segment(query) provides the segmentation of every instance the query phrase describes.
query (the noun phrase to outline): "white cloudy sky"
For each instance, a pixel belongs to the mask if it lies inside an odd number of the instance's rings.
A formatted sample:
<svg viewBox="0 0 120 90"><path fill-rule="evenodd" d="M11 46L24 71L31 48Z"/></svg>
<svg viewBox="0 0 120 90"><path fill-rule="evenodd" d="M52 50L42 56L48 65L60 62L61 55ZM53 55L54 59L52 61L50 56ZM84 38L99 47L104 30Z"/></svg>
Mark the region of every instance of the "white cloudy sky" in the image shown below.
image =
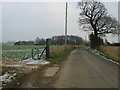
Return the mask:
<svg viewBox="0 0 120 90"><path fill-rule="evenodd" d="M0 17L2 17L2 29L1 27L0 29L2 32L2 40L5 42L9 40L11 41L15 40L32 40L36 38L36 37L45 38L49 38L55 35L62 35L64 34L64 30L65 8L65 3L63 2L2 2L2 8L0 2L0 12L3 15L0 14ZM68 5L68 34L71 35L77 35L84 38L85 38L86 34L87 36L86 32L85 32L79 28L78 22L79 14L80 10L77 7L77 3L75 2L69 2ZM104 2L105 5L111 15L117 18L118 16L118 6L117 2L112 2L106 3ZM115 37L116 36L109 36L109 41L113 42L117 40ZM0 23L1 25L1 21Z"/></svg>

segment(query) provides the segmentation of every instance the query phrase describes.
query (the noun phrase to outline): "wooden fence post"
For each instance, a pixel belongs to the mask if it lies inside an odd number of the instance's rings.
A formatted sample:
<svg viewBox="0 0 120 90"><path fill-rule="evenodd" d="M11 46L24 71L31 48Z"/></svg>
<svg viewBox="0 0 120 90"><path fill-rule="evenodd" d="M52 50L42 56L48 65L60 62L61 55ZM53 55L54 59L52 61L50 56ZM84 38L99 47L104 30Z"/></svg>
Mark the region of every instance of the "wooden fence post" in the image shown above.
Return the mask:
<svg viewBox="0 0 120 90"><path fill-rule="evenodd" d="M46 39L46 57L47 59L50 58L50 39Z"/></svg>

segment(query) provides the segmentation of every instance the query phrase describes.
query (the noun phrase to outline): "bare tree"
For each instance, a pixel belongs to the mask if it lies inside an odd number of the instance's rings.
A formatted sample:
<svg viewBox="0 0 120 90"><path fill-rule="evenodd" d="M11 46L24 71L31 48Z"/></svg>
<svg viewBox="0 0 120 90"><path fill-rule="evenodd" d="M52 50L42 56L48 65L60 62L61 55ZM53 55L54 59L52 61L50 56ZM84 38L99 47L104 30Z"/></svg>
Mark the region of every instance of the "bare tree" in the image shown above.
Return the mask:
<svg viewBox="0 0 120 90"><path fill-rule="evenodd" d="M78 7L79 7L81 11L80 16L81 16L79 20L80 25L88 25L88 23L91 27L90 31L91 30L93 31L95 36L108 34L109 33L114 33L112 34L118 33L118 25L119 25L118 21L114 18L111 17L107 15L107 10L104 5L105 4L103 4L100 2L92 1L94 2L80 2L78 3Z"/></svg>

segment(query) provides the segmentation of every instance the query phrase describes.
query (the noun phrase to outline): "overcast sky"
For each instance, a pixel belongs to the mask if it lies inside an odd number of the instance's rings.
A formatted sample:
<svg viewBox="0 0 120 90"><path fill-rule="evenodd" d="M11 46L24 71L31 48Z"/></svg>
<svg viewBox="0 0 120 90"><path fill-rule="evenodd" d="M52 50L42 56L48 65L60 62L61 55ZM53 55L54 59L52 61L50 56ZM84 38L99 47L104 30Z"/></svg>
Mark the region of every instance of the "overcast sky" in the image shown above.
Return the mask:
<svg viewBox="0 0 120 90"><path fill-rule="evenodd" d="M55 35L63 35L64 33L65 7L65 3L63 2L24 2L2 2L2 8L0 3L0 12L3 15L0 14L0 17L2 17L2 27L0 30L2 30L2 40L5 42L9 40L9 41L26 40L33 40L37 37L44 38L50 38ZM87 33L80 29L78 21L79 15L80 10L77 7L77 3L75 2L69 2L68 5L68 34L71 35L75 35L79 36L83 38L87 35ZM117 2L108 2L106 3L104 2L106 8L107 8L110 15L117 18L118 20L118 6ZM116 36L110 36L108 37L110 42L113 42L117 40L118 39L114 37ZM0 24L1 26L1 21Z"/></svg>

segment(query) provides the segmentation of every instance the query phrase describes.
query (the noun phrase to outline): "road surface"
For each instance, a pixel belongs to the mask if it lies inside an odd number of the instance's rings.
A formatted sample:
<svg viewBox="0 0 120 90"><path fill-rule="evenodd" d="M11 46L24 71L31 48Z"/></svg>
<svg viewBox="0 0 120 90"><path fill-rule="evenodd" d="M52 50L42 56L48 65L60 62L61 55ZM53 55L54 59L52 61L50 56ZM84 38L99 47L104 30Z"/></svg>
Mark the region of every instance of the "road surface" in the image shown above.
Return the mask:
<svg viewBox="0 0 120 90"><path fill-rule="evenodd" d="M67 59L62 67L62 68L59 73L58 79L53 85L53 87L58 88L118 88L118 66L115 64L114 64L111 62L103 60L103 58L99 56L97 56L88 51L88 49L87 48L83 48L81 49L77 49L72 52L71 53Z"/></svg>
<svg viewBox="0 0 120 90"><path fill-rule="evenodd" d="M27 75L21 79L20 84L19 82L21 88L50 88L48 87L57 88L118 88L118 65L113 63L109 61L104 60L101 56L98 56L92 53L86 48L79 48L81 49L76 49L70 53L70 55L65 59L61 61L62 62L46 68L48 69L46 70L47 69L38 70L33 73L29 75ZM45 71L47 71L49 72L47 73L51 73L55 76L46 77L45 75ZM49 70L52 66L54 70ZM55 69L55 66L57 66L57 69ZM56 70L58 70L57 72L56 74ZM58 68L59 66L59 70ZM54 72L55 70L55 74ZM49 76L48 74L47 76Z"/></svg>

